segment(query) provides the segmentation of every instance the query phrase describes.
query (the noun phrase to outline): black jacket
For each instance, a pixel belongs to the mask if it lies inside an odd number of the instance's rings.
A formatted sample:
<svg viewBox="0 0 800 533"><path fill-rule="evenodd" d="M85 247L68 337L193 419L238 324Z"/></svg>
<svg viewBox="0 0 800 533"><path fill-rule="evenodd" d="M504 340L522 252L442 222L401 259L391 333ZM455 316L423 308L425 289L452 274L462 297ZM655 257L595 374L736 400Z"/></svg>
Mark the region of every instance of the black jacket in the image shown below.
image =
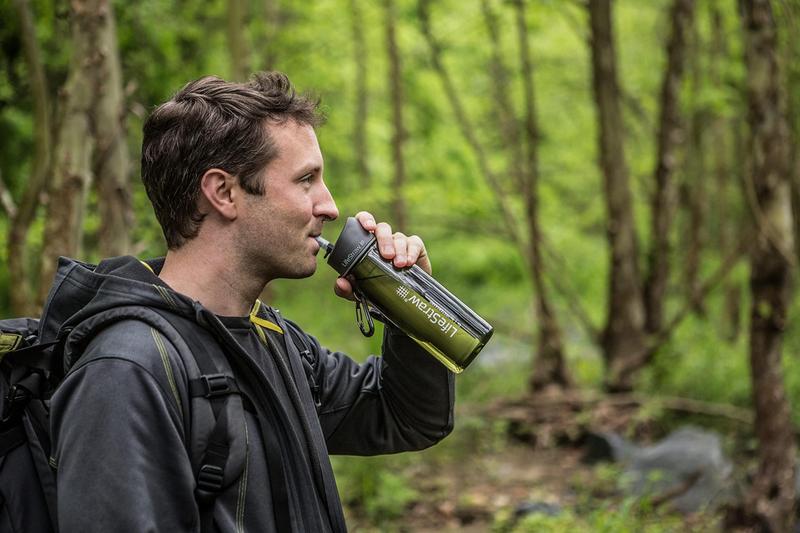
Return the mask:
<svg viewBox="0 0 800 533"><path fill-rule="evenodd" d="M371 356L361 365L341 353L331 352L273 310L261 305L257 315L276 324L281 333L263 328L258 334L282 343L280 353L249 354L236 339L248 341L248 330L232 336L232 330L198 303L169 289L155 274L162 263L155 261L146 265L131 256L106 260L96 267L63 258L41 322L41 341L52 340L61 328L72 328L65 349L65 360L72 368L51 401L52 464L57 470L59 530L63 533L94 532L198 531L199 513L194 494L197 466L214 422L209 400L190 397L187 384L200 374L195 359L178 329L195 333L191 346L205 346L219 370L233 375L228 357L239 357L253 369L246 378L252 397L263 398L276 422L271 427L280 442L280 459L286 471L292 526L295 531L342 531L346 529L328 453L367 455L422 449L437 442L453 429L454 376L401 332L386 326L382 357ZM222 491L214 504L213 517L219 531L275 531L269 476L270 471L261 432L251 409L244 409L241 397L232 395L226 403L231 445Z"/></svg>

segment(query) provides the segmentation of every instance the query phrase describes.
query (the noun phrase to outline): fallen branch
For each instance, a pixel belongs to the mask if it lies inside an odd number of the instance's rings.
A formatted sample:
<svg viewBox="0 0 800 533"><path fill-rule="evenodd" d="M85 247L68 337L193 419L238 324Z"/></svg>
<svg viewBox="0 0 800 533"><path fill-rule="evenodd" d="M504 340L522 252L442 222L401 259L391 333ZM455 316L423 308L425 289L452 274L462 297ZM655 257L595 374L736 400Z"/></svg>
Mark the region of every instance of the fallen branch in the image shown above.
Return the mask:
<svg viewBox="0 0 800 533"><path fill-rule="evenodd" d="M595 404L622 407L628 406L637 407L647 405L684 413L721 417L747 425L752 425L754 418L752 410L722 403L710 402L683 397L667 396L647 396L635 393L606 395L601 393L589 392L569 392L563 394L544 397L530 396L514 401L495 404L489 407L486 414L518 420L529 418L530 413L555 407L568 407L580 409Z"/></svg>

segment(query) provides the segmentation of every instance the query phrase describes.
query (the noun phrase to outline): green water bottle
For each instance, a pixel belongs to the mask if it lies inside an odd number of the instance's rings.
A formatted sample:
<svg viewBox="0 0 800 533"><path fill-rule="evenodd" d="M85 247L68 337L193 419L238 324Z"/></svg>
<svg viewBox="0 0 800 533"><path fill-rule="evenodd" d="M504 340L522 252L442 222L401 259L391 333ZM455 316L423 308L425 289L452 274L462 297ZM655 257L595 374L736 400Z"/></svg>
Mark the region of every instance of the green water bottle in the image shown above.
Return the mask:
<svg viewBox="0 0 800 533"><path fill-rule="evenodd" d="M330 264L339 274L353 280L356 298L356 313L360 329L366 337L375 332L369 308L377 309L386 320L402 330L452 371L459 374L474 360L493 334L492 326L416 265L399 269L380 256L374 235L365 230L355 218L349 217L335 245L320 237L317 239Z"/></svg>

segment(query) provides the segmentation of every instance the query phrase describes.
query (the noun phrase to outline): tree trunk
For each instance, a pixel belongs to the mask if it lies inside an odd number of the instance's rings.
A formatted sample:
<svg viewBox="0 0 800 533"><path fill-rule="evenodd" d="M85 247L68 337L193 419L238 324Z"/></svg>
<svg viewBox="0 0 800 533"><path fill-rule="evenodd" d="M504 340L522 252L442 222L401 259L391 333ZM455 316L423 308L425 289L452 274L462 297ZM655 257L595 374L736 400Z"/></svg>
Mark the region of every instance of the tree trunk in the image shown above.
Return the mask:
<svg viewBox="0 0 800 533"><path fill-rule="evenodd" d="M265 50L263 61L265 70L274 70L277 59L276 42L279 31L281 19L281 13L279 0L265 0L264 6L265 20L264 26L266 39L263 47Z"/></svg>
<svg viewBox="0 0 800 533"><path fill-rule="evenodd" d="M96 149L94 156L94 173L97 182L101 220L99 235L99 251L102 256L117 256L127 254L130 248L129 232L134 220L129 175L130 166L125 125L126 110L113 9L109 2L106 10L100 14L106 17L102 24L105 30L100 33L98 41L101 48L99 52L96 77L100 84L97 88L95 131Z"/></svg>
<svg viewBox="0 0 800 533"><path fill-rule="evenodd" d="M646 314L646 329L649 334L657 333L663 325L663 314L669 276L670 246L669 233L675 205L672 177L678 159L676 152L682 140L683 133L680 119L679 94L683 77L686 42L692 23L694 11L694 0L674 0L671 10L671 32L667 46L667 65L661 88L661 108L657 143L658 147L654 177L656 187L652 202L651 244L648 255L648 275L644 287Z"/></svg>
<svg viewBox="0 0 800 533"><path fill-rule="evenodd" d="M406 176L403 151L406 135L403 116L403 88L401 60L396 37L396 11L394 0L384 0L386 32L386 40L389 63L389 85L393 119L392 152L394 167L394 174L392 184L392 193L391 210L393 227L399 231L404 231L407 227L407 215L404 197L404 192Z"/></svg>
<svg viewBox="0 0 800 533"><path fill-rule="evenodd" d="M514 190L523 191L525 177L525 155L519 129L518 120L509 96L508 90L511 86L507 69L504 64L501 48L501 40L499 24L496 15L491 8L489 0L482 0L481 4L485 23L489 34L491 47L491 60L488 66L492 81L492 88L503 146L509 149L508 166L513 180Z"/></svg>
<svg viewBox="0 0 800 533"><path fill-rule="evenodd" d="M356 66L355 81L355 108L353 140L356 163L356 169L361 187L368 188L371 183L368 162L367 128L368 108L367 69L367 51L364 36L364 27L360 0L350 0L351 26L351 31L353 38L354 61Z"/></svg>
<svg viewBox="0 0 800 533"><path fill-rule="evenodd" d="M628 172L623 150L623 126L619 103L620 95L617 79L615 54L612 29L610 0L589 0L591 28L593 86L599 120L599 154L604 180L605 196L608 214L607 232L611 254L607 323L604 330L603 347L606 366L606 389L613 391L632 390L634 373L645 363L646 352L645 339L645 312L637 263L637 247Z"/></svg>
<svg viewBox="0 0 800 533"><path fill-rule="evenodd" d="M249 74L248 57L246 38L245 9L245 0L228 0L227 5L227 40L230 59L230 74L233 81L244 81Z"/></svg>
<svg viewBox="0 0 800 533"><path fill-rule="evenodd" d="M747 70L748 118L751 131L751 185L755 195L754 216L758 232L751 258L750 286L752 297L750 335L750 358L759 462L758 470L747 498L747 510L757 521L776 533L791 531L794 523L795 473L795 445L789 406L784 390L781 366L781 344L787 321L787 309L790 297L792 271L794 264L794 244L790 194L790 150L783 89L778 64L775 22L769 0L741 0Z"/></svg>
<svg viewBox="0 0 800 533"><path fill-rule="evenodd" d="M731 186L741 181L733 171L733 168L740 168L735 159L741 157L739 136L732 120L719 116L713 116L710 129L715 148L712 152L713 173L714 177L716 216L718 221L716 239L722 258L737 245L736 241L742 230L741 224L735 215L730 192L741 188ZM708 66L710 81L717 87L723 86L724 82L720 66L731 60L727 42L727 33L719 3L709 3L712 38ZM724 300L723 309L723 336L732 343L740 334L742 288L740 282L728 280L723 287Z"/></svg>
<svg viewBox="0 0 800 533"><path fill-rule="evenodd" d="M537 352L530 384L532 391L538 391L554 385L560 388L570 387L571 383L565 360L560 328L551 306L544 281L544 269L541 251L541 232L539 224L538 195L539 170L538 165L538 147L539 137L536 113L532 63L530 53L524 5L522 0L516 0L512 3L515 7L524 92L525 112L525 172L522 192L524 197L526 221L529 235L527 253L529 267L535 290L535 301L539 324L539 331Z"/></svg>
<svg viewBox="0 0 800 533"><path fill-rule="evenodd" d="M46 188L51 158L51 113L47 83L36 34L31 7L28 0L15 0L15 6L20 20L20 32L30 79L30 84L34 108L34 134L35 150L30 177L14 214L9 214L10 219L7 248L9 276L10 306L14 316L30 316L36 313L36 306L34 301L31 275L30 260L28 249L28 232L37 210L42 192Z"/></svg>
<svg viewBox="0 0 800 533"><path fill-rule="evenodd" d="M705 313L704 302L700 294L701 283L700 276L700 269L702 252L705 245L706 213L708 211L706 177L707 172L706 141L706 125L711 115L707 107L699 104L694 96L702 93L702 70L700 62L702 45L698 31L693 26L692 33L692 45L689 51L691 71L692 114L689 129L690 141L687 146L684 179L682 190L682 203L688 215L685 233L687 237L684 271L683 275L686 299L691 303L694 312L701 315ZM715 139L715 143L720 143L723 139ZM725 200L719 198L720 204Z"/></svg>
<svg viewBox="0 0 800 533"><path fill-rule="evenodd" d="M82 239L82 226L86 195L92 179L92 155L94 148L94 139L92 129L92 113L97 97L96 91L103 79L97 77L96 67L100 62L101 34L107 27L103 22L108 18L100 13L108 13L108 0L73 0L70 4L70 19L73 49L67 81L61 91L61 120L57 135L52 182L48 192L49 197L43 243L39 296L38 303L43 303L49 289L57 265L56 260L59 255L75 256L80 254Z"/></svg>

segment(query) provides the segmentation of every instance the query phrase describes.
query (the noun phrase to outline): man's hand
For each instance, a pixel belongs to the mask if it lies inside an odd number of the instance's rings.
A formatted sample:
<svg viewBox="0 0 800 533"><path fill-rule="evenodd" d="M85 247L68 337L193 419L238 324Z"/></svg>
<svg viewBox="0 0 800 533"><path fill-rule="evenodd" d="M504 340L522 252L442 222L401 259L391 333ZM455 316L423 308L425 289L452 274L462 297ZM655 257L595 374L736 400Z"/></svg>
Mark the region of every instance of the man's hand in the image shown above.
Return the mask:
<svg viewBox="0 0 800 533"><path fill-rule="evenodd" d="M392 232L390 225L384 222L378 223L370 213L363 211L354 216L365 230L372 232L376 236L378 248L381 256L388 260L391 260L393 265L398 268L408 267L415 264L431 275L431 265L423 241L416 235L408 236L399 232ZM340 277L336 281L334 290L337 295L350 300L354 300L352 284L345 278Z"/></svg>

